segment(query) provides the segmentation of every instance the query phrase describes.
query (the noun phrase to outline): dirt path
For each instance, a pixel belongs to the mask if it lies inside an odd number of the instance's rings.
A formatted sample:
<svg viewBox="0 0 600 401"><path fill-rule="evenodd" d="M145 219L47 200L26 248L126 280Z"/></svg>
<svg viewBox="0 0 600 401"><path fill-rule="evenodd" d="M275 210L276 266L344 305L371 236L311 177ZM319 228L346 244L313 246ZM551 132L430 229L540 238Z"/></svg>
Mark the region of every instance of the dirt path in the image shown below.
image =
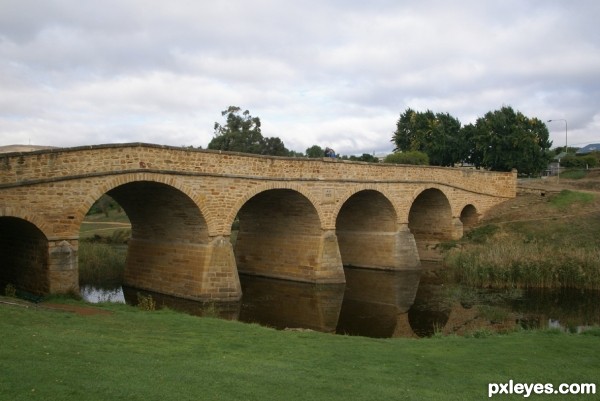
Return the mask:
<svg viewBox="0 0 600 401"><path fill-rule="evenodd" d="M528 180L519 180L517 187L517 196L489 210L481 219L481 223L492 223L497 224L522 221L537 221L563 219L587 214L596 213L600 210L600 171L593 171L585 179L573 180L562 179L557 182L556 177L546 179ZM593 203L583 207L576 205L567 209L554 208L550 203L551 197L565 189L582 192L592 193L597 196Z"/></svg>
<svg viewBox="0 0 600 401"><path fill-rule="evenodd" d="M42 302L38 304L15 298L0 296L0 305L10 307L20 307L38 309L42 309L74 313L82 316L103 315L109 315L113 312L91 306L50 303Z"/></svg>

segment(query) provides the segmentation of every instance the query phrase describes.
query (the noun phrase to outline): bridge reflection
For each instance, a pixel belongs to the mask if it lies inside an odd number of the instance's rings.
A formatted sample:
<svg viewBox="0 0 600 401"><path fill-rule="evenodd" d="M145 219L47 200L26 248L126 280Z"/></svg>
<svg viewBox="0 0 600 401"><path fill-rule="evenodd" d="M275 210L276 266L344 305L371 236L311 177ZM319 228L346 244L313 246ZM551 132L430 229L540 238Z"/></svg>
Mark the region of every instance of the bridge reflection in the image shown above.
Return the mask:
<svg viewBox="0 0 600 401"><path fill-rule="evenodd" d="M358 335L373 337L391 337L395 334L405 336L412 336L410 329L403 321L415 298L419 284L421 273L420 269L400 271L385 271L364 269L346 268L346 289L337 327L337 332L341 334ZM399 329L403 334L395 333Z"/></svg>
<svg viewBox="0 0 600 401"><path fill-rule="evenodd" d="M245 275L240 276L245 296L238 302L204 303L131 288L123 288L125 301L132 305L138 304L138 293L152 296L158 307L166 307L199 316L208 316L259 324L279 329L308 329L322 332L383 338L396 337L427 337L437 333L467 335L483 330L492 331L513 330L517 327L528 328L558 327L575 331L600 323L600 314L597 305L600 300L600 292L542 291L510 291L506 293L465 288L460 290L444 284L437 274L426 267L421 271L383 271L367 269L345 268L347 284L315 284ZM88 299L89 291L83 291L82 295Z"/></svg>
<svg viewBox="0 0 600 401"><path fill-rule="evenodd" d="M247 275L241 275L240 279L243 291L243 296L240 302L226 302L204 303L128 287L122 287L126 303L134 305L138 303L138 295L151 295L157 307L166 307L198 316L209 316L258 324L279 329L308 329L322 332L375 337L414 336L407 317L418 289L421 270L417 269L402 271L388 271L354 268L345 268L346 284L313 284Z"/></svg>

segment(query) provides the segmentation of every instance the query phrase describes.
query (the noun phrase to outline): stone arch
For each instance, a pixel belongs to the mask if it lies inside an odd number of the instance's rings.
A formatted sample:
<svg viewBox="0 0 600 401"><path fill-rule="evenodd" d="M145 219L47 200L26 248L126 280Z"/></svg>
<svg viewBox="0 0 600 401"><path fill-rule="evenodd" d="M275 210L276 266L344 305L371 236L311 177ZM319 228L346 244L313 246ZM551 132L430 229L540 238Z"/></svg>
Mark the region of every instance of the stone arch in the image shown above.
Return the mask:
<svg viewBox="0 0 600 401"><path fill-rule="evenodd" d="M353 188L346 191L342 195L337 197L337 203L332 213L331 219L331 223L327 222L327 224L331 224L332 228L336 226L337 219L341 209L342 209L348 200L350 198L360 192L365 191L373 191L379 193L383 197L389 201L392 206L397 217L399 217L399 213L394 202L393 203L394 196L384 189L378 185L374 184L369 184L361 186L359 189Z"/></svg>
<svg viewBox="0 0 600 401"><path fill-rule="evenodd" d="M451 208L452 212L455 212L452 206L451 197L447 192L448 188L442 185L438 185L432 184L434 185L429 185L417 188L413 193L412 197L410 201L411 206L419 196L424 192L431 190L436 190L440 192L446 199Z"/></svg>
<svg viewBox="0 0 600 401"><path fill-rule="evenodd" d="M364 267L386 269L391 269L397 266L396 254L397 246L397 214L393 204L386 196L376 189L362 189L347 197L336 213L336 232L341 256L344 266Z"/></svg>
<svg viewBox="0 0 600 401"><path fill-rule="evenodd" d="M414 236L419 254L421 260L439 260L440 256L437 247L440 242L453 239L455 236L455 230L452 212L452 208L449 200L445 193L440 189L432 186L419 191L412 201L408 216L408 225L409 229Z"/></svg>
<svg viewBox="0 0 600 401"><path fill-rule="evenodd" d="M462 222L464 231L467 231L473 228L479 221L480 214L478 212L477 208L472 204L467 204L462 208L460 215L460 221Z"/></svg>
<svg viewBox="0 0 600 401"><path fill-rule="evenodd" d="M96 188L86 206L90 207L97 198L106 193L119 203L131 221L131 236L127 242L127 253L124 277L124 284L131 287L149 290L164 294L193 299L203 299L212 290L211 286L221 285L223 290L219 295L227 295L223 291L227 290L234 297L239 297L239 283L233 262L227 258L227 247L219 248L220 243L214 243L209 236L208 224L200 208L189 189L169 178L147 173L139 173L113 177ZM210 274L216 274L210 270L227 271L227 277L207 278ZM214 255L222 250L225 256L220 259Z"/></svg>
<svg viewBox="0 0 600 401"><path fill-rule="evenodd" d="M235 243L234 252L239 273L310 282L343 282L343 273L336 242L335 249L338 258L329 257L329 236L323 231L320 217L314 203L303 194L293 189L276 187L256 193L246 201L238 211L239 221L239 231Z"/></svg>
<svg viewBox="0 0 600 401"><path fill-rule="evenodd" d="M0 272L0 287L3 291L8 284L15 286L17 290L40 295L48 293L50 289L50 284L48 275L49 259L49 245L47 237L35 224L21 217L7 216L0 216L0 257L2 261Z"/></svg>
<svg viewBox="0 0 600 401"><path fill-rule="evenodd" d="M325 219L323 211L321 207L319 207L319 202L311 192L301 185L294 183L282 182L284 183L266 183L253 187L240 198L231 209L225 218L224 235L227 235L228 231L233 223L240 210L250 199L259 194L266 191L280 189L288 189L299 193L309 200L316 212L319 218L320 226L323 227Z"/></svg>
<svg viewBox="0 0 600 401"><path fill-rule="evenodd" d="M209 232L212 232L213 226L215 225L214 218L210 213L204 201L201 200L192 189L179 180L174 180L167 175L138 172L111 176L106 180L102 180L96 185L89 189L89 193L84 202L78 210L77 216L81 219L75 224L79 228L84 217L92 206L103 194L107 193L113 189L124 185L136 182L154 182L174 188L194 201L206 221L209 228Z"/></svg>
<svg viewBox="0 0 600 401"><path fill-rule="evenodd" d="M27 221L35 226L44 234L46 238L52 238L52 231L49 223L38 215L21 208L4 207L0 207L0 217L13 217L21 219Z"/></svg>
<svg viewBox="0 0 600 401"><path fill-rule="evenodd" d="M116 187L106 192L121 205L129 217L132 224L132 239L141 239L154 241L199 244L208 242L208 228L205 219L197 205L188 195L169 185L154 181L133 181Z"/></svg>

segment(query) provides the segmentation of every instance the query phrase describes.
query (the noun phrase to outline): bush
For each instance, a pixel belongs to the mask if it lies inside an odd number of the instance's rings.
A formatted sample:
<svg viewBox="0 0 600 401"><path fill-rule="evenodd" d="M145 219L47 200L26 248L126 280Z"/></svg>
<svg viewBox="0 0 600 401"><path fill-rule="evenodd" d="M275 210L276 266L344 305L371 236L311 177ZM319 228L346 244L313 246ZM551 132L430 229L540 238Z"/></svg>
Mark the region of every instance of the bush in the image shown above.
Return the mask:
<svg viewBox="0 0 600 401"><path fill-rule="evenodd" d="M137 294L138 306L141 310L148 311L155 311L156 309L156 303L154 299L153 299L151 295L144 295L138 292Z"/></svg>
<svg viewBox="0 0 600 401"><path fill-rule="evenodd" d="M16 296L16 288L12 283L11 285L10 283L6 285L5 290L5 296L15 298Z"/></svg>
<svg viewBox="0 0 600 401"><path fill-rule="evenodd" d="M384 158L384 163L399 164L422 165L429 165L429 159L428 155L422 152L416 151L411 151L407 152L397 152L389 155Z"/></svg>
<svg viewBox="0 0 600 401"><path fill-rule="evenodd" d="M586 156L578 156L570 155L561 159L561 166L568 168L592 168L598 166L598 159L595 157L590 155Z"/></svg>
<svg viewBox="0 0 600 401"><path fill-rule="evenodd" d="M488 238L492 237L499 229L498 225L491 224L479 227L472 230L466 234L466 238L475 243L480 244L487 242Z"/></svg>

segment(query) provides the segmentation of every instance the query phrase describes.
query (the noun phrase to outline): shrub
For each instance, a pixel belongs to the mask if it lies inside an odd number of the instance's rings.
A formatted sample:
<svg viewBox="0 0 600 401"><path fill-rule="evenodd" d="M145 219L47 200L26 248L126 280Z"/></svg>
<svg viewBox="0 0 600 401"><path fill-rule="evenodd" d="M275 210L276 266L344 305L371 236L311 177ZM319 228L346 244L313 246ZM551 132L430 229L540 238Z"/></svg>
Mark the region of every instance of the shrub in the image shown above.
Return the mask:
<svg viewBox="0 0 600 401"><path fill-rule="evenodd" d="M579 156L569 155L561 159L561 166L568 168L591 168L596 167L598 163L598 159L595 157L590 155L586 156Z"/></svg>
<svg viewBox="0 0 600 401"><path fill-rule="evenodd" d="M137 294L138 306L141 310L148 311L152 311L156 310L156 303L154 299L153 299L151 295L144 295L138 292Z"/></svg>
<svg viewBox="0 0 600 401"><path fill-rule="evenodd" d="M471 241L479 244L484 243L498 231L499 227L493 224L489 224L484 226L478 227L470 231L465 236Z"/></svg>
<svg viewBox="0 0 600 401"><path fill-rule="evenodd" d="M422 152L418 151L411 151L407 152L397 152L389 155L384 158L384 163L399 164L422 165L429 165L429 159L428 155Z"/></svg>
<svg viewBox="0 0 600 401"><path fill-rule="evenodd" d="M5 286L5 296L15 298L16 296L16 288L12 283L11 285L10 283Z"/></svg>

